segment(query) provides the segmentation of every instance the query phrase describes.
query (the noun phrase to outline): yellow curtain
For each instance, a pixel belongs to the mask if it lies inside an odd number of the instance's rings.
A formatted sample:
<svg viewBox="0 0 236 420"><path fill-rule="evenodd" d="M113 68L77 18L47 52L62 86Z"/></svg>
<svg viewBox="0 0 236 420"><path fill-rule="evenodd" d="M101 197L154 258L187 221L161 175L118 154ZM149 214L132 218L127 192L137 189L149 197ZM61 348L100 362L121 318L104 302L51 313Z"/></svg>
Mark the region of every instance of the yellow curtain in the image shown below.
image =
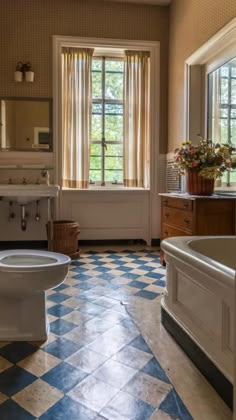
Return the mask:
<svg viewBox="0 0 236 420"><path fill-rule="evenodd" d="M150 53L145 51L125 51L125 75L124 98L124 112L125 116L124 121L124 185L128 187L141 187L148 188L150 184L150 125L149 121L150 95Z"/></svg>
<svg viewBox="0 0 236 420"><path fill-rule="evenodd" d="M93 49L83 48L79 48L63 47L62 52L62 141L63 145L62 149L62 186L72 188L87 188L89 183L90 146L91 106L91 70Z"/></svg>

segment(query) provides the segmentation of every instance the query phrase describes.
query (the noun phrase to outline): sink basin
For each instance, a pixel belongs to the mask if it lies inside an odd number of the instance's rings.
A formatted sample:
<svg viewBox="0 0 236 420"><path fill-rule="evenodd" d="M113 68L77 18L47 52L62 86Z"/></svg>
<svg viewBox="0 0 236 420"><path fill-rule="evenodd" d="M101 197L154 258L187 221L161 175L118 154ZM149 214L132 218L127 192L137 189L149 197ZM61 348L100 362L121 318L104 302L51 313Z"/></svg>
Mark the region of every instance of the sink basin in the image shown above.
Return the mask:
<svg viewBox="0 0 236 420"><path fill-rule="evenodd" d="M57 197L59 189L59 185L49 185L41 184L43 185L33 184L25 184L27 185L19 184L21 185L15 184L10 184L6 185L0 185L0 197L1 197L10 201L14 201L20 204L26 204L32 201L36 201L43 198L50 198Z"/></svg>

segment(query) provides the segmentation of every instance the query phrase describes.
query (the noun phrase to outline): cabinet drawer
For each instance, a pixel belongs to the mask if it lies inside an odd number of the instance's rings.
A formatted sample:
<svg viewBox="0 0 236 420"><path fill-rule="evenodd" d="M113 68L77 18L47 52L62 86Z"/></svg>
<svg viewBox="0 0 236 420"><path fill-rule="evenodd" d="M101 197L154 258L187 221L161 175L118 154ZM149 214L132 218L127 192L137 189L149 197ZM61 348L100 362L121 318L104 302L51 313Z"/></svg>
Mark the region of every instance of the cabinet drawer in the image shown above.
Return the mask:
<svg viewBox="0 0 236 420"><path fill-rule="evenodd" d="M191 200L175 197L162 197L162 203L163 207L171 207L179 209L187 210L191 211L193 207L193 201Z"/></svg>
<svg viewBox="0 0 236 420"><path fill-rule="evenodd" d="M193 233L190 230L189 232L181 230L182 229L175 228L169 225L165 224L163 224L162 229L162 239L169 238L167 237L180 236L189 236Z"/></svg>
<svg viewBox="0 0 236 420"><path fill-rule="evenodd" d="M186 211L168 207L164 207L163 210L163 223L166 223L170 225L173 225L179 228L183 229L192 230L192 226L193 214L191 211Z"/></svg>

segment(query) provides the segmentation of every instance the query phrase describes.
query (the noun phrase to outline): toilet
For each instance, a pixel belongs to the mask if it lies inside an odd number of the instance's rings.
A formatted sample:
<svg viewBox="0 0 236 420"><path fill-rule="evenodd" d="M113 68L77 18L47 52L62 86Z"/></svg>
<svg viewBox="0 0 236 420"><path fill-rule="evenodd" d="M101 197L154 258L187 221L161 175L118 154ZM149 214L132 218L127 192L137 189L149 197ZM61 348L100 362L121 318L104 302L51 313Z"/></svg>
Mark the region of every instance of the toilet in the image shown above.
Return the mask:
<svg viewBox="0 0 236 420"><path fill-rule="evenodd" d="M47 319L46 302L46 291L54 288L60 285L65 279L68 273L70 258L62 254L52 252L32 250L8 250L6 251L0 251L0 341L45 341L49 333L49 323Z"/></svg>

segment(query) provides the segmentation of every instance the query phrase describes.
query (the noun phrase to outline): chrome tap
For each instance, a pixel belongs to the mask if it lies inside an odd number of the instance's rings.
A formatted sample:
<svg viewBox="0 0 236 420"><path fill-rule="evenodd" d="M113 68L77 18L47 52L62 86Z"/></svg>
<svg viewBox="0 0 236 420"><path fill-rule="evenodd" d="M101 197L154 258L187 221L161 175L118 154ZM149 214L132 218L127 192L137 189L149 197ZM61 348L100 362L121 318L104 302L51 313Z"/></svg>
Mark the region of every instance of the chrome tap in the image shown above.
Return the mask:
<svg viewBox="0 0 236 420"><path fill-rule="evenodd" d="M49 172L45 169L44 168L41 172L41 174L42 178L46 179L46 184L49 185L50 183L50 177Z"/></svg>

